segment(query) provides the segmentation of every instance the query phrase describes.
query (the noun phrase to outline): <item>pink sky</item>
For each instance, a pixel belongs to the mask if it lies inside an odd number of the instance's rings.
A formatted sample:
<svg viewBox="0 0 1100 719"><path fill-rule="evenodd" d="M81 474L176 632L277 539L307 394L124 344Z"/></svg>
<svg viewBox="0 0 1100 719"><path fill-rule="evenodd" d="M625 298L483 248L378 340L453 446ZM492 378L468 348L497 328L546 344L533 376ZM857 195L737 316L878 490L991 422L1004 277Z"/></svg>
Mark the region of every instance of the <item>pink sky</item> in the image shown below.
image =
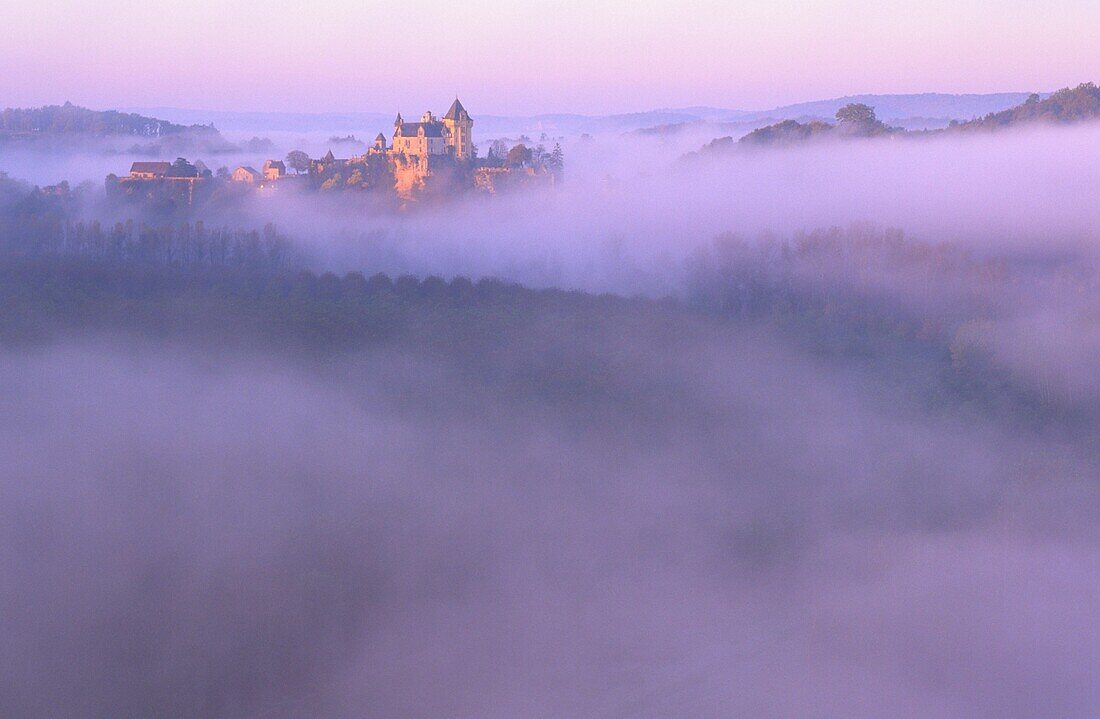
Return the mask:
<svg viewBox="0 0 1100 719"><path fill-rule="evenodd" d="M70 101L92 107L167 106L230 110L314 111L389 111L394 108L437 107L457 93L480 113L519 114L549 112L606 113L700 104L745 109L865 92L978 92L1048 90L1100 78L1100 50L1094 41L1100 24L1100 3L1095 0L904 0L737 0L623 0L536 2L512 0L385 2L322 0L315 2L192 0L186 3L155 0L5 0L0 6L0 25L9 30L0 50L0 104L22 106Z"/></svg>

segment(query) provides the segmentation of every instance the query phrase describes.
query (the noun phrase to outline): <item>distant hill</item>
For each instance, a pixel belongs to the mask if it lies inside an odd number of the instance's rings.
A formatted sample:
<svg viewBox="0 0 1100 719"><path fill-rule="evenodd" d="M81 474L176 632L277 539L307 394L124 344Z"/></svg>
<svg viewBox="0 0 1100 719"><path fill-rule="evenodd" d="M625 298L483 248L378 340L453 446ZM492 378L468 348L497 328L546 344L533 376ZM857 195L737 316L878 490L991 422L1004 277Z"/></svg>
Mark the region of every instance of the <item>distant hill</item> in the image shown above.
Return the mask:
<svg viewBox="0 0 1100 719"><path fill-rule="evenodd" d="M850 104L865 104L875 108L877 116L890 125L909 118L939 119L965 121L1010 108L1026 101L1030 93L960 94L922 93L918 94L868 94L848 96L825 100L788 105L767 111L767 115L781 119L817 118L831 120L840 108Z"/></svg>
<svg viewBox="0 0 1100 719"><path fill-rule="evenodd" d="M1074 88L1064 88L1044 98L1037 94L1031 95L1020 104L1012 108L998 112L990 113L983 117L959 125L957 129L968 130L989 130L1005 128L1021 124L1034 123L1067 124L1100 119L1100 87L1091 82L1082 84Z"/></svg>
<svg viewBox="0 0 1100 719"><path fill-rule="evenodd" d="M363 112L359 113L244 112L187 109L167 107L129 108L134 112L149 113L182 124L213 124L225 133L268 133L272 132L295 133L358 134L372 138L379 130L391 130L396 113Z"/></svg>
<svg viewBox="0 0 1100 719"><path fill-rule="evenodd" d="M712 138L715 133L734 135L742 135L753 130L778 122L778 118L765 118L743 121L710 121L698 120L690 122L669 123L630 131L629 135L638 137L651 138L670 137L680 135L711 133Z"/></svg>
<svg viewBox="0 0 1100 719"><path fill-rule="evenodd" d="M158 137L192 131L205 132L217 132L210 127L200 126L188 127L157 119L136 114L118 112L113 110L97 111L66 103L62 105L45 106L40 108L8 108L0 112L0 132L11 134L33 133L38 134L81 134L99 136L113 136Z"/></svg>
<svg viewBox="0 0 1100 719"><path fill-rule="evenodd" d="M809 121L815 119L832 119L839 108L852 103L868 104L876 108L878 114L887 124L915 129L946 127L951 120L964 121L1009 108L1026 101L1029 92L986 94L946 94L942 93L859 95L789 105L757 111L699 106L661 109L643 112L597 116L559 114L524 117L489 116L482 118L475 117L484 132L557 132L575 134L580 132L599 133L620 133L652 130L651 135L671 134L706 123L718 126L753 128L783 120Z"/></svg>
<svg viewBox="0 0 1100 719"><path fill-rule="evenodd" d="M877 109L868 103L852 103L844 107L861 109L858 117L835 123L816 119L807 121L786 120L753 130L739 139L729 136L717 138L695 152L685 155L683 159L693 159L727 153L736 150L758 147L786 146L824 139L848 139L887 136L909 138L966 132L998 130L1031 123L1070 124L1100 119L1100 87L1092 83L1086 83L1072 89L1066 88L1044 97L1036 93L1027 96L1016 106L962 123L954 121L945 129L910 131L881 120Z"/></svg>
<svg viewBox="0 0 1100 719"><path fill-rule="evenodd" d="M861 103L875 107L878 115L886 124L913 130L945 128L952 120L960 123L1006 110L1025 102L1030 95L1025 92L977 94L922 93L918 94L863 94L795 104L764 110L725 109L707 106L656 109L642 112L601 115L554 113L520 116L482 114L471 108L475 121L475 135L480 139L526 134L536 138L542 133L552 136L589 134L619 134L633 132L657 136L689 131L714 132L713 136L743 132L785 120L794 120L805 123L815 119L831 120L839 108L852 103ZM225 132L250 133L290 132L373 137L379 130L389 135L397 108L390 112L324 113L236 112L157 107L153 108L132 108L132 112L152 115L191 127L213 124ZM426 108L404 108L417 114Z"/></svg>
<svg viewBox="0 0 1100 719"><path fill-rule="evenodd" d="M698 107L662 111L672 113L694 114L698 119L677 125L659 125L638 130L639 135L670 135L684 131L698 131L709 129L715 136L740 134L786 120L793 120L803 124L816 120L832 121L837 110L849 104L864 104L874 107L878 116L888 125L911 130L930 130L946 128L953 122L963 122L1018 105L1029 97L1028 93L967 94L922 93L918 94L863 94L788 105L761 111L724 110L707 107Z"/></svg>
<svg viewBox="0 0 1100 719"><path fill-rule="evenodd" d="M112 110L100 111L77 106L67 102L63 105L54 105L37 108L8 108L0 111L0 144L31 149L51 150L65 148L101 149L112 148L137 154L164 151L230 152L238 149L226 141L212 125L183 125L143 115ZM133 144L125 147L126 140L133 140Z"/></svg>
<svg viewBox="0 0 1100 719"><path fill-rule="evenodd" d="M289 132L334 135L354 134L361 137L373 137L380 131L387 135L391 134L396 110L389 113L368 112L356 113L300 113L212 111L172 108L144 108L139 112L150 112L177 122L191 122L214 123L225 132L258 133ZM507 116L476 113L476 108L471 108L475 123L475 135L480 138L527 134L569 135L609 133L619 133L659 124L695 121L698 117L689 113L669 111L654 111L601 116L595 116L567 113L554 113L526 116ZM411 108L417 117L425 108Z"/></svg>

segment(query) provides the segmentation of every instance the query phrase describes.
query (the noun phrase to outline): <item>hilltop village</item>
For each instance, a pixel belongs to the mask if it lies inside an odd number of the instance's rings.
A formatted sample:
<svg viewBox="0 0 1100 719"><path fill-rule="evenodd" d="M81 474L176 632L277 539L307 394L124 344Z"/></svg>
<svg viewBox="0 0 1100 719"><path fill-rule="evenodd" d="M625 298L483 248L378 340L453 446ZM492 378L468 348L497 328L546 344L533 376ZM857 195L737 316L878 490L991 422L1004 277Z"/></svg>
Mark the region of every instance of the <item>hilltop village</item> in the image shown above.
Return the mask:
<svg viewBox="0 0 1100 719"><path fill-rule="evenodd" d="M550 152L543 146L529 147L522 143L509 148L500 141L494 141L486 157L478 157L478 149L473 142L473 119L457 98L441 118L428 111L416 122L406 121L399 113L394 122L391 140L380 132L363 154L338 159L331 150L316 160L300 150L291 151L284 160L268 159L257 170L252 164L212 171L201 162L192 163L181 157L173 162L134 162L127 176L108 175L106 183L109 198L190 208L216 195L235 197L245 194L270 195L292 192L368 192L384 198L392 198L400 207L472 192L494 194L519 188L552 186L561 180L565 160L558 144Z"/></svg>

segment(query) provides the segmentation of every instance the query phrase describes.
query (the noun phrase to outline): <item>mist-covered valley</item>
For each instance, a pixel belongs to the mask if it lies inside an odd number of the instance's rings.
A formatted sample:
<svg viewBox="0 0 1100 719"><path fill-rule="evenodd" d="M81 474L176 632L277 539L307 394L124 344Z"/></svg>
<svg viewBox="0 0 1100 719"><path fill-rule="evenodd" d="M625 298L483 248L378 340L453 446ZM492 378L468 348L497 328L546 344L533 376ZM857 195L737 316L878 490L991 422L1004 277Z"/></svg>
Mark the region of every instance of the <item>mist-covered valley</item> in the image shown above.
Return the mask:
<svg viewBox="0 0 1100 719"><path fill-rule="evenodd" d="M263 197L181 218L115 212L95 185L69 203L8 179L0 188L0 442L6 466L0 493L0 715L18 717L731 717L1088 717L1100 710L1098 499L1100 224L1092 200L1100 186L1100 127L1088 124L976 135L825 143L683 161L698 139L617 135L564 139L567 181L549 191L467 198L401 212L376 212L344 197Z"/></svg>

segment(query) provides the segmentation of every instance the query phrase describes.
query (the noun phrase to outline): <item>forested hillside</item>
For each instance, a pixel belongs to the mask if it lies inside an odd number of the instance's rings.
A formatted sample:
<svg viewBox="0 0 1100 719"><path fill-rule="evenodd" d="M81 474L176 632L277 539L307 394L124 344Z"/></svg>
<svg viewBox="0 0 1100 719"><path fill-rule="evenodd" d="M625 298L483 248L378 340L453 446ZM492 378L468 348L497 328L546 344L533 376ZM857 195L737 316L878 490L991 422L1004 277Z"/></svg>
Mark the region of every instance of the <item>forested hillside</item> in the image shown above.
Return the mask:
<svg viewBox="0 0 1100 719"><path fill-rule="evenodd" d="M217 132L212 127L199 125L185 126L136 114L123 113L112 110L96 111L66 103L62 105L45 106L40 108L7 108L0 112L0 133L69 133L101 136L122 135L145 137L157 137L185 132Z"/></svg>
<svg viewBox="0 0 1100 719"><path fill-rule="evenodd" d="M177 149L193 148L216 152L232 151L236 148L225 140L216 128L210 125L181 125L150 117L111 110L99 111L77 106L67 102L63 105L54 105L37 108L6 108L0 112L0 144L33 149L57 149L67 147L95 147L97 142L130 140L137 143L126 147L133 152L142 153L152 148Z"/></svg>
<svg viewBox="0 0 1100 719"><path fill-rule="evenodd" d="M817 120L802 122L786 120L754 130L735 140L732 136L717 138L697 151L686 155L684 159L697 159L751 148L788 146L829 139L862 139L889 136L901 138L923 138L950 135L961 132L991 131L1036 124L1066 125L1097 120L1100 116L1100 88L1090 82L1072 88L1065 88L1044 98L1034 93L1023 103L1015 107L966 122L954 122L945 129L907 131L900 128L889 127L878 119L874 108L864 104L854 103L837 110L835 124Z"/></svg>
<svg viewBox="0 0 1100 719"><path fill-rule="evenodd" d="M981 118L959 125L958 129L977 130L988 130L1005 128L1027 123L1067 124L1090 121L1100 118L1100 87L1090 81L1073 88L1064 88L1043 99L1037 94L1033 94L1023 103L1010 109L995 113L991 113Z"/></svg>

